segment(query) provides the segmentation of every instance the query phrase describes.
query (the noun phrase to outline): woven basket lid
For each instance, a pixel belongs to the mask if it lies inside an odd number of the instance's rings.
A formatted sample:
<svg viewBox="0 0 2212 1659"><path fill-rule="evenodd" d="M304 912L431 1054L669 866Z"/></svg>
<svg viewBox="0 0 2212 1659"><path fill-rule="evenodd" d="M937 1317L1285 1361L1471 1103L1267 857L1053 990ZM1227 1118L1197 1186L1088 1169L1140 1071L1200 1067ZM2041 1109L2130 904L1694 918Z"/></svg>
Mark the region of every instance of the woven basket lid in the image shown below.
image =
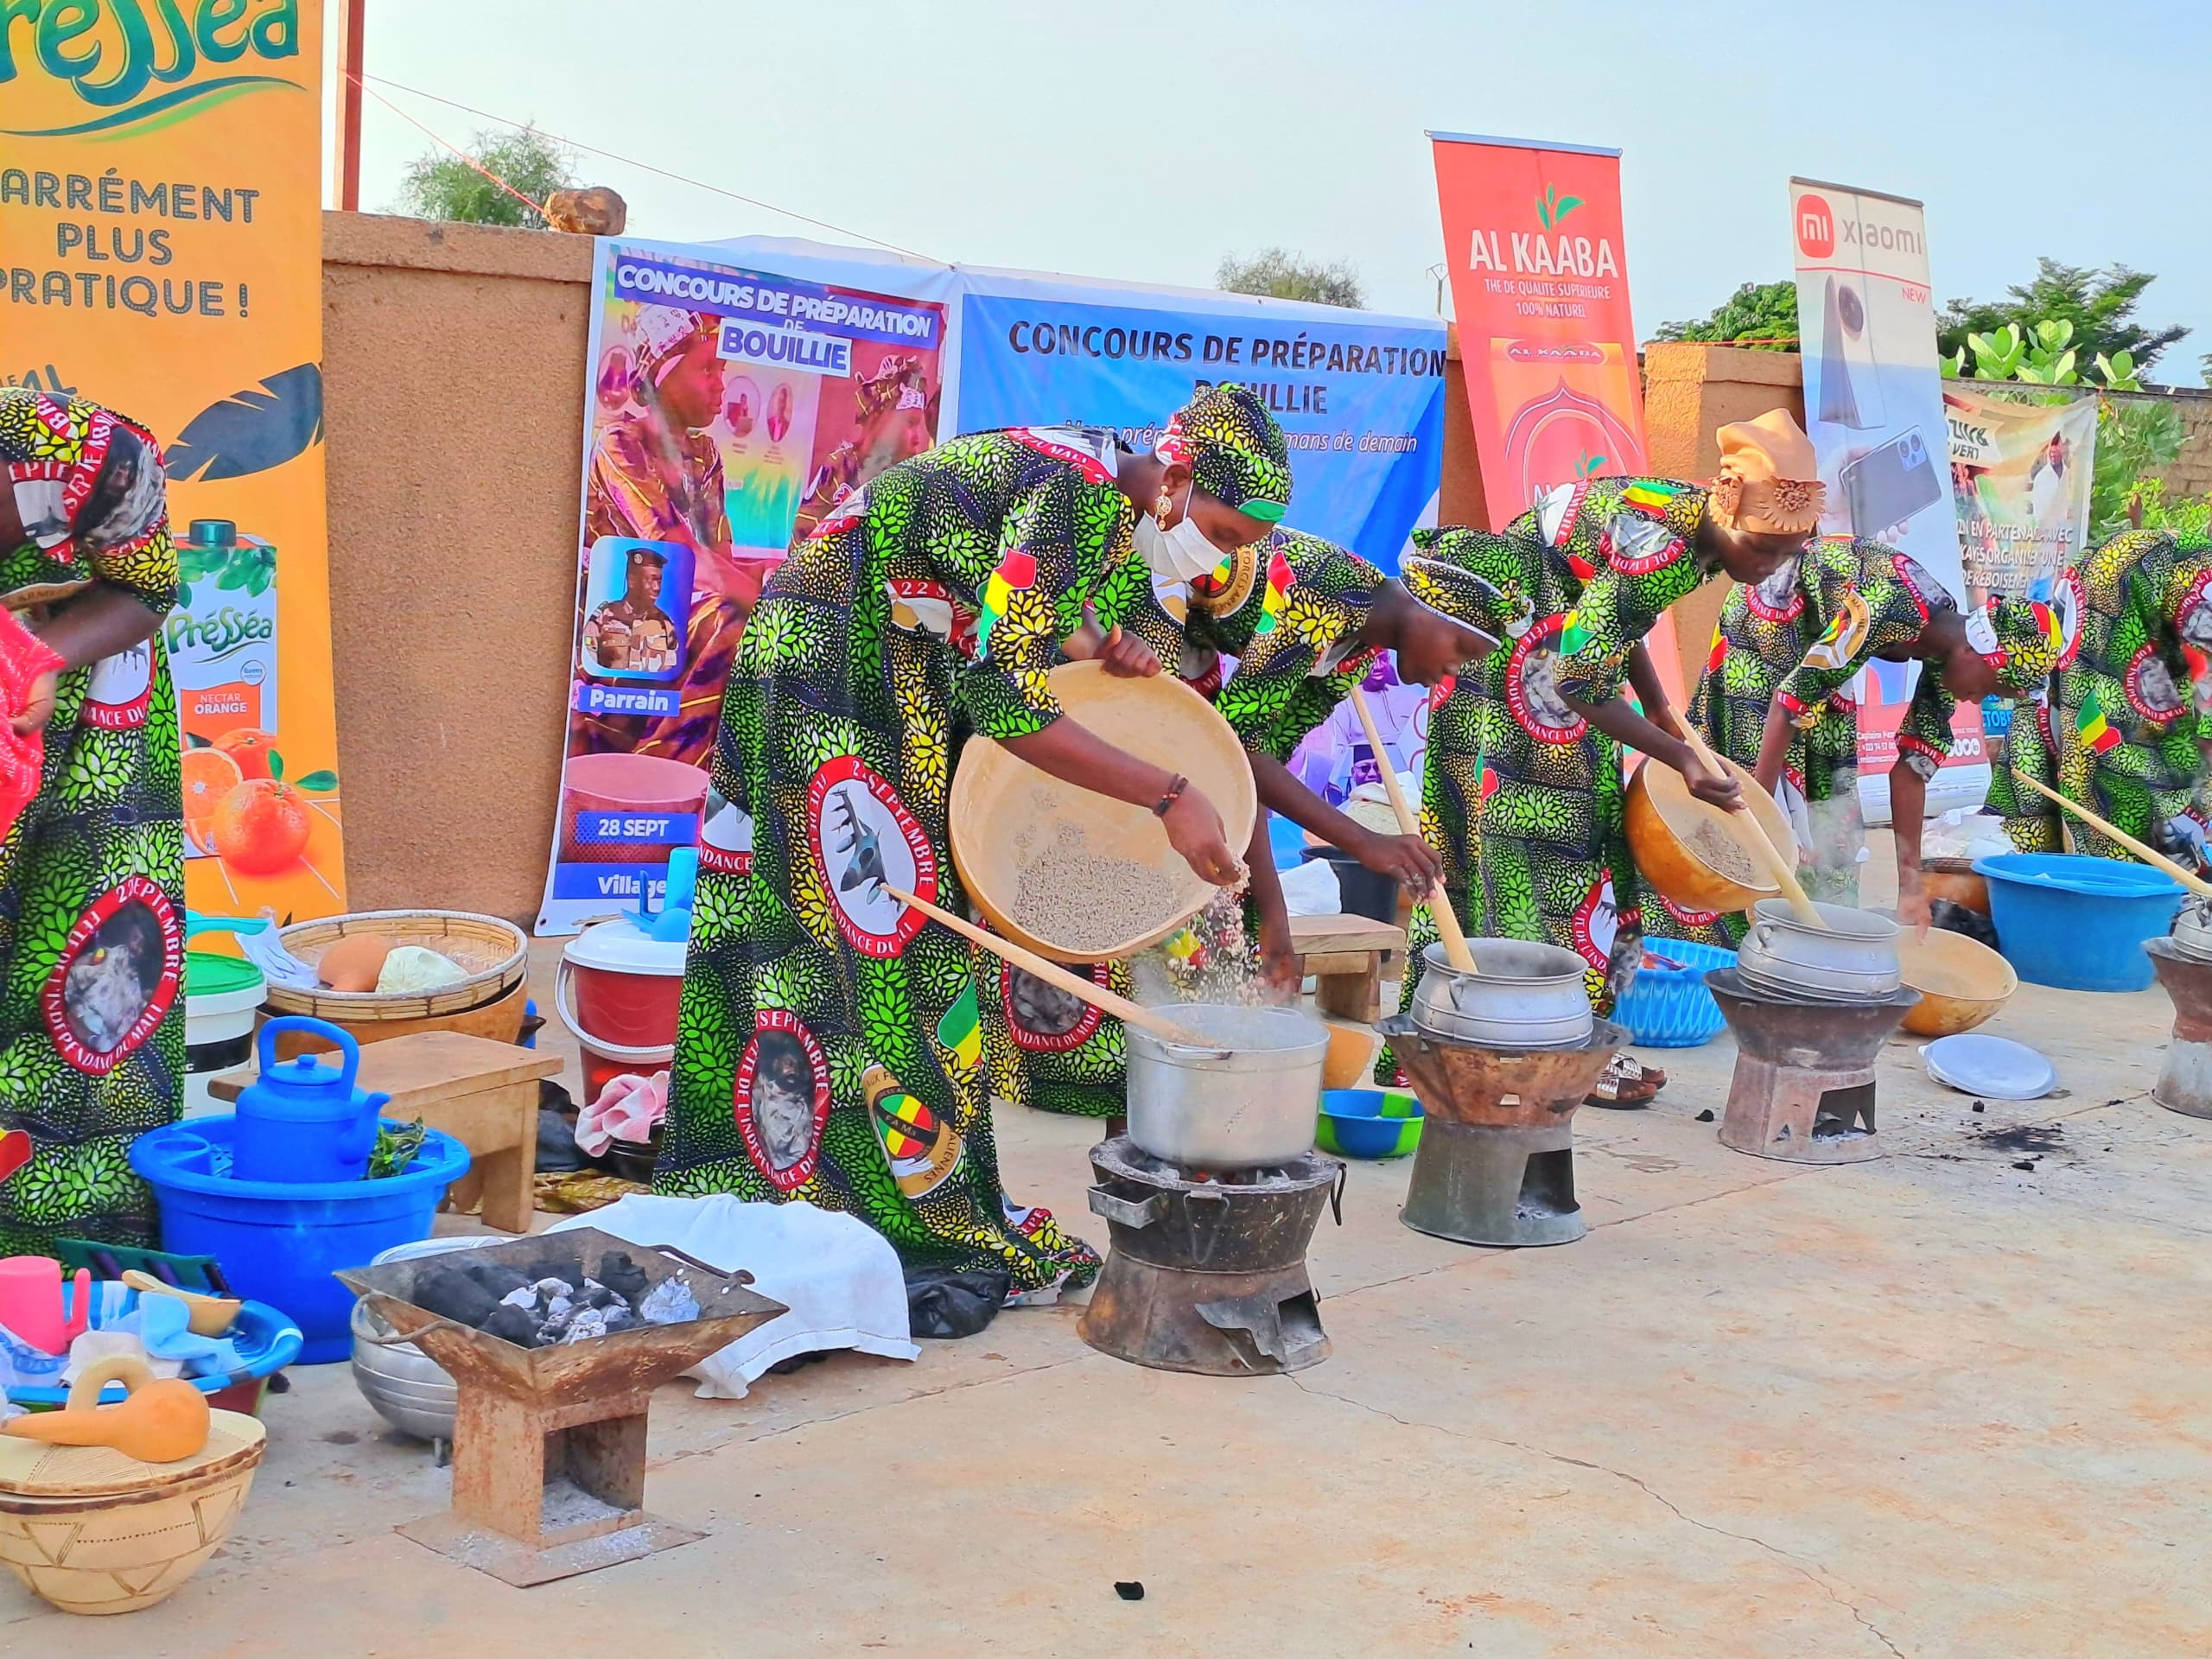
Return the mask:
<svg viewBox="0 0 2212 1659"><path fill-rule="evenodd" d="M51 1500L138 1494L152 1497L228 1469L244 1469L258 1462L265 1446L266 1428L257 1419L242 1414L218 1409L210 1414L210 1434L206 1446L195 1456L168 1463L148 1463L109 1447L56 1446L0 1433L0 1498L22 1497Z"/></svg>

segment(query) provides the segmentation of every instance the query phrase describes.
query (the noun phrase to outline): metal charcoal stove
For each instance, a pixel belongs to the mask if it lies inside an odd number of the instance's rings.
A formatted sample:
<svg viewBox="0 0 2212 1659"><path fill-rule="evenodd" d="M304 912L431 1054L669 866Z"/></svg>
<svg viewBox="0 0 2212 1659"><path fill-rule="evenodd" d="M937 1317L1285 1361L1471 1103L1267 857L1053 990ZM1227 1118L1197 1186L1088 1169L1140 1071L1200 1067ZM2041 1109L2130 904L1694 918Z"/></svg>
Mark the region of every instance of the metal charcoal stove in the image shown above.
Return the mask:
<svg viewBox="0 0 2212 1659"><path fill-rule="evenodd" d="M1267 1376L1294 1371L1318 1363L1330 1354L1305 1257L1324 1207L1332 1207L1340 1225L1344 1164L1310 1150L1282 1166L1205 1176L1154 1157L1124 1135L1098 1143L1090 1151L1096 1182L1089 1191L1090 1208L1109 1224L1109 1253L1077 1330L1084 1340L1099 1351L1146 1367L1222 1376Z"/></svg>
<svg viewBox="0 0 2212 1659"><path fill-rule="evenodd" d="M1580 1239L1587 1230L1574 1192L1572 1117L1630 1033L1611 1020L1594 1020L1587 1038L1571 1047L1503 1049L1444 1040L1403 1014L1380 1024L1427 1115L1400 1220L1411 1229L1458 1242L1510 1248L1561 1244Z"/></svg>
<svg viewBox="0 0 2212 1659"><path fill-rule="evenodd" d="M704 1536L644 1511L647 1416L652 1389L787 1309L748 1289L750 1273L723 1274L668 1248L636 1245L592 1227L480 1247L468 1259L524 1271L550 1255L594 1264L607 1252L626 1253L650 1287L679 1279L697 1305L696 1317L547 1346L523 1348L414 1303L418 1280L452 1262L438 1255L338 1272L402 1340L412 1341L451 1374L457 1386L451 1510L397 1529L425 1547L521 1588L635 1560Z"/></svg>
<svg viewBox="0 0 2212 1659"><path fill-rule="evenodd" d="M1718 1137L1723 1145L1752 1155L1801 1163L1833 1164L1871 1160L1882 1155L1876 1122L1876 1062L1883 1044L1921 998L1921 993L1903 988L1882 998L1857 1001L1793 1000L1746 985L1733 969L1709 970L1705 978L1739 1046L1729 1097Z"/></svg>
<svg viewBox="0 0 2212 1659"><path fill-rule="evenodd" d="M2161 1073L2152 1096L2158 1104L2178 1114L2212 1119L2212 964L2181 944L2178 929L2175 938L2155 938L2144 942L2159 982L2174 1005L2175 1019Z"/></svg>

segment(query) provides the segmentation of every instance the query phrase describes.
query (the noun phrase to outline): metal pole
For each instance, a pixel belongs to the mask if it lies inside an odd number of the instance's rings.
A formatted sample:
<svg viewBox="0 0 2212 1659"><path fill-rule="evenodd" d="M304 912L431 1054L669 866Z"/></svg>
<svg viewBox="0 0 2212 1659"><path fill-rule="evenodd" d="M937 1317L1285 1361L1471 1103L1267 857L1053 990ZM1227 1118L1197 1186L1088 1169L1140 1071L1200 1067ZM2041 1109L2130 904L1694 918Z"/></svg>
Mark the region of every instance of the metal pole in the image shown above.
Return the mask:
<svg viewBox="0 0 2212 1659"><path fill-rule="evenodd" d="M341 73L342 110L340 141L341 166L340 206L344 212L359 211L360 137L363 92L365 20L366 0L345 0L346 32L340 67Z"/></svg>

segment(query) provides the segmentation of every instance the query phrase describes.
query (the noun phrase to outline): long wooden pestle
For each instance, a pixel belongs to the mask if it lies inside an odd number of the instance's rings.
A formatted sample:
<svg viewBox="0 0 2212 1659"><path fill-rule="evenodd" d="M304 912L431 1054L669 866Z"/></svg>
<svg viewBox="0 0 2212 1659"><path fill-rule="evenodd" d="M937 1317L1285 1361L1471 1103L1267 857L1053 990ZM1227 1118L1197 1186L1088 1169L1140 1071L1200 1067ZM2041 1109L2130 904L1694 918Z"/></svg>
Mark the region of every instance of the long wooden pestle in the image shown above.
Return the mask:
<svg viewBox="0 0 2212 1659"><path fill-rule="evenodd" d="M2198 898L2212 898L2212 885L2192 873L2175 861L2116 828L2088 808L2069 798L2012 767L2013 777L2092 825L2153 867L2163 871Z"/></svg>
<svg viewBox="0 0 2212 1659"><path fill-rule="evenodd" d="M918 910L929 918L1051 984L1106 1012L1179 1046L1205 1049L1219 1048L1218 1043L1196 1035L1162 1014L1102 987L1061 965L897 887L884 883L882 890L893 898Z"/></svg>
<svg viewBox="0 0 2212 1659"><path fill-rule="evenodd" d="M1351 690L1351 699L1368 740L1388 796L1404 835L1421 839L1419 823L1406 798L1361 688L1356 684ZM1448 963L1454 969L1471 974L1478 972L1465 935L1440 880L1433 883L1427 896Z"/></svg>

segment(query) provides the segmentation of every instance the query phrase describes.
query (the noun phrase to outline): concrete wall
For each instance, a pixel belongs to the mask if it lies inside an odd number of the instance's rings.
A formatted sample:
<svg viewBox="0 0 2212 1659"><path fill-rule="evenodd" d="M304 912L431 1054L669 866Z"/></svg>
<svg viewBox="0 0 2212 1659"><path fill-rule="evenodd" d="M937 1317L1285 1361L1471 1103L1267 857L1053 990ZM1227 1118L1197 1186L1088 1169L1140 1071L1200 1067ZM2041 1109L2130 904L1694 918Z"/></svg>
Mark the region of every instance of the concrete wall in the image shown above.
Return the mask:
<svg viewBox="0 0 2212 1659"><path fill-rule="evenodd" d="M340 762L345 779L349 903L357 909L423 906L482 911L526 923L536 915L553 822L573 613L590 244L587 238L330 213L324 222L325 377L334 644Z"/></svg>

